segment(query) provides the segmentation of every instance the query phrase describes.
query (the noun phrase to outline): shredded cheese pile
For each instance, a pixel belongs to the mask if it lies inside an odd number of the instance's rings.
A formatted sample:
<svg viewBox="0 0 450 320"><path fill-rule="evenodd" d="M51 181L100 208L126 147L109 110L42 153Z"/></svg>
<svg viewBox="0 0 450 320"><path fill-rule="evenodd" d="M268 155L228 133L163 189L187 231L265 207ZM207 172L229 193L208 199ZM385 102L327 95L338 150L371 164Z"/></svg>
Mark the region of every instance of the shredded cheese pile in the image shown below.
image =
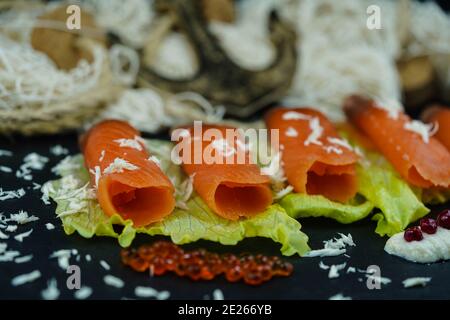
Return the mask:
<svg viewBox="0 0 450 320"><path fill-rule="evenodd" d="M352 234L345 235L339 232L340 238L334 238L330 240L324 242L324 249L313 250L307 253L304 257L315 257L336 256L346 253L346 246L356 246L351 235Z"/></svg>
<svg viewBox="0 0 450 320"><path fill-rule="evenodd" d="M43 185L41 190L43 194L42 199L45 204L50 204L49 198L50 194L54 194L56 200L64 200L68 201L66 208L58 214L58 217L74 214L80 212L87 212L89 207L88 202L96 197L95 189L89 187L89 183L82 185L80 181L72 175L67 175L62 178L60 187L56 191L51 182L48 182ZM61 168L57 169L61 171Z"/></svg>

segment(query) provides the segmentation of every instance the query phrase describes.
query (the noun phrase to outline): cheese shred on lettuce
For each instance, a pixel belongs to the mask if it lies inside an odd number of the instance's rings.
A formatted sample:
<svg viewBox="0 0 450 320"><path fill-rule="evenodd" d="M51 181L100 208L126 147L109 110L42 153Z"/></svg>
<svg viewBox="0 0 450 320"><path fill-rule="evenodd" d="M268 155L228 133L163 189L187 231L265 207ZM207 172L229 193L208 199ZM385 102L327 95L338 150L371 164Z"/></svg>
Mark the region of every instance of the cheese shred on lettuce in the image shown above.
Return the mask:
<svg viewBox="0 0 450 320"><path fill-rule="evenodd" d="M288 215L280 205L276 204L272 205L265 211L251 218L234 221L224 219L213 213L195 193L188 199L183 198L182 192L176 191L177 201L183 201L183 206L176 208L173 213L160 222L145 227L135 228L131 220L124 220L118 215L110 217L104 214L97 201L86 187L89 182L89 175L83 164L83 158L81 154L64 160L67 165L61 166L55 171L62 176L59 180L47 182L43 189L57 204L56 213L62 221L64 230L68 234L78 233L82 236L88 238L95 236L108 236L117 238L120 245L124 247L130 246L137 233L169 236L174 243L183 244L203 239L218 242L225 245L233 245L248 237L265 237L281 244L281 252L285 255L304 254L310 250L308 243L308 237L302 232L300 223ZM170 160L170 152L171 144L165 141L149 140L147 144L152 154L159 158L162 170L166 173L177 188L185 188L182 182L189 178L184 175L180 167L173 164ZM72 195L66 198L64 194Z"/></svg>

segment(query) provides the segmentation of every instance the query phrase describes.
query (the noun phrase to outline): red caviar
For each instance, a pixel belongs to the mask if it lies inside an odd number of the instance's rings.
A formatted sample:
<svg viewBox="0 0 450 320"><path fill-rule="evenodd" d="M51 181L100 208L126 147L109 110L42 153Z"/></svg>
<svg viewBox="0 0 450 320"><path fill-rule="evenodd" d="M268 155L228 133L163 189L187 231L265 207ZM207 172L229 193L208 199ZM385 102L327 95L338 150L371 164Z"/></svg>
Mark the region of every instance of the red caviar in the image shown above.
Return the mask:
<svg viewBox="0 0 450 320"><path fill-rule="evenodd" d="M210 280L217 276L223 274L228 281L232 282L236 282L241 280L250 285L258 285L268 281L275 276L288 276L293 272L293 268L292 264L283 261L279 258L275 256L271 257L259 254L255 256L250 254L242 254L238 256L228 253L220 255L201 249L189 251L184 251L179 247L171 242L163 241L159 241L149 245L142 245L137 249L128 248L121 251L122 262L137 271L142 272L149 269L155 275L161 275L168 271L174 272L180 276L186 276L194 280Z"/></svg>

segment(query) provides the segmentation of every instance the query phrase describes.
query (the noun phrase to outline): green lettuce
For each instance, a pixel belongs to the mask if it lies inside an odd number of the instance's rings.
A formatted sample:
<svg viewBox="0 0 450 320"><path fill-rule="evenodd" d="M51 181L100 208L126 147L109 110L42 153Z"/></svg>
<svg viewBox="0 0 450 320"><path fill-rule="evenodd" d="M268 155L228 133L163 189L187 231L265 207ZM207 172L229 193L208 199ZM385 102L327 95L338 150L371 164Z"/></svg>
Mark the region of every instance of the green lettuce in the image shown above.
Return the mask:
<svg viewBox="0 0 450 320"><path fill-rule="evenodd" d="M361 152L363 156L356 168L359 186L358 192L381 211L373 215L372 219L377 221L376 233L382 236L386 235L390 236L402 231L412 222L428 214L429 210L421 201L417 195L418 189L409 185L397 172L387 160L380 154L376 152L365 150L362 146L357 144L345 131L343 135L347 137L351 144Z"/></svg>
<svg viewBox="0 0 450 320"><path fill-rule="evenodd" d="M320 195L309 195L296 193L292 193L283 198L280 203L281 205L291 217L295 218L314 217L326 217L331 218L343 224L349 224L367 217L372 211L374 207L372 203L368 201L355 201L355 204L343 204L332 201Z"/></svg>
<svg viewBox="0 0 450 320"><path fill-rule="evenodd" d="M272 205L263 212L253 217L236 221L231 221L224 219L213 213L195 193L186 201L184 209L176 208L174 212L162 221L146 227L135 228L131 220L124 220L118 215L108 217L101 209L95 197L89 196L88 192L78 200L74 201L74 197L68 197L63 195L76 195L79 199L89 180L89 175L83 165L83 159L81 155L65 159L65 165L55 170L63 177L58 180L48 182L45 188L49 190L48 194L57 204L56 213L61 219L64 230L68 235L77 232L82 236L88 238L95 236L107 236L117 238L120 245L126 247L131 244L137 233L169 236L174 243L181 244L192 242L202 239L218 242L225 245L233 245L247 237L265 237L281 244L281 252L285 255L297 254L302 255L309 251L308 238L304 233L300 231L301 226L299 222L289 216L281 206L277 204ZM181 169L169 161L170 151L170 143L156 140L148 140L148 146L152 153L158 157L162 169L178 188L186 180ZM76 211L66 215L68 208L76 207Z"/></svg>
<svg viewBox="0 0 450 320"><path fill-rule="evenodd" d="M359 181L359 192L377 208L382 211L375 214L372 219L378 222L375 232L382 236L386 235L390 236L402 231L412 222L428 214L429 210L419 199L416 194L414 189L408 183L404 181L385 159L381 156L377 154L370 154L366 153L366 159L368 159L368 164L357 166L357 173Z"/></svg>

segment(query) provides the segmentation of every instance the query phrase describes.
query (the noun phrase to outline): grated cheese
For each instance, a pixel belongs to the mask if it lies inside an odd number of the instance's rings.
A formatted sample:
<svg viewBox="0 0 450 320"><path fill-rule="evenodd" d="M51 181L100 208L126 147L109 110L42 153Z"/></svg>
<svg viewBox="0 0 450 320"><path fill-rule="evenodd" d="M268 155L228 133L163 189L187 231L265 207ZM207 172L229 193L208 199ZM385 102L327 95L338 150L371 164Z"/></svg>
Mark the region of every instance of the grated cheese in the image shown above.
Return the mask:
<svg viewBox="0 0 450 320"><path fill-rule="evenodd" d="M5 234L1 231L0 232L0 239L3 240L9 239L9 236Z"/></svg>
<svg viewBox="0 0 450 320"><path fill-rule="evenodd" d="M411 120L410 122L406 122L403 129L416 133L421 136L422 140L426 143L428 143L431 136L437 132L438 128L438 126L433 124L426 124L418 120Z"/></svg>
<svg viewBox="0 0 450 320"><path fill-rule="evenodd" d="M41 274L39 270L36 270L26 274L19 275L13 278L11 282L11 285L15 287L18 286L31 282L32 282L41 277Z"/></svg>
<svg viewBox="0 0 450 320"><path fill-rule="evenodd" d="M177 207L184 210L188 210L187 202L190 198L192 195L194 189L193 187L193 183L195 175L195 173L194 173L184 180L175 191L176 201L176 207Z"/></svg>
<svg viewBox="0 0 450 320"><path fill-rule="evenodd" d="M12 221L17 222L17 223L22 225L27 223L39 220L39 218L33 215L29 216L27 211L21 210L16 214L11 214L9 219L8 220L8 221Z"/></svg>
<svg viewBox="0 0 450 320"><path fill-rule="evenodd" d="M312 250L305 254L303 257L326 257L337 256L342 254L346 252L346 249L341 249L327 248L323 248L325 249Z"/></svg>
<svg viewBox="0 0 450 320"><path fill-rule="evenodd" d="M25 194L25 190L22 188L21 188L17 190L4 191L1 187L0 190L0 201L8 200L9 199L20 198L24 196Z"/></svg>
<svg viewBox="0 0 450 320"><path fill-rule="evenodd" d="M118 139L117 139L113 141L118 143L120 147L126 147L142 151L143 149L141 142L140 137L136 136L132 139L124 139L126 138Z"/></svg>
<svg viewBox="0 0 450 320"><path fill-rule="evenodd" d="M41 297L45 300L55 300L59 298L60 294L60 292L57 287L57 282L55 278L51 278L47 283L47 288L41 291Z"/></svg>
<svg viewBox="0 0 450 320"><path fill-rule="evenodd" d="M102 150L99 158L99 162L102 162L104 158L105 154L105 150Z"/></svg>
<svg viewBox="0 0 450 320"><path fill-rule="evenodd" d="M109 271L111 269L110 266L106 261L102 260L101 259L100 264L105 270Z"/></svg>
<svg viewBox="0 0 450 320"><path fill-rule="evenodd" d="M46 183L43 188L48 186L46 191L48 196L51 192L56 200L64 200L69 201L64 211L60 211L57 217L61 217L77 213L88 212L89 208L88 202L96 197L94 188L88 188L89 182L81 186L80 187L81 181L74 177L74 176L70 174L63 177L59 186L59 190L54 190L54 189L50 182Z"/></svg>
<svg viewBox="0 0 450 320"><path fill-rule="evenodd" d="M346 263L342 263L344 264L335 265L331 265L329 270L328 277L330 279L338 278L339 276L339 271L343 270L346 266Z"/></svg>
<svg viewBox="0 0 450 320"><path fill-rule="evenodd" d="M286 136L291 137L297 137L298 135L298 133L295 128L291 127L288 127L288 128L285 133Z"/></svg>
<svg viewBox="0 0 450 320"><path fill-rule="evenodd" d="M383 277L371 274L366 274L366 277L371 280L373 280L379 283L386 285L392 282L391 279L387 278L388 277Z"/></svg>
<svg viewBox="0 0 450 320"><path fill-rule="evenodd" d="M399 118L399 115L403 108L401 104L398 100L388 99L375 98L374 100L375 102L374 106L385 111L388 113L389 118L396 120Z"/></svg>
<svg viewBox="0 0 450 320"><path fill-rule="evenodd" d="M17 229L17 225L8 225L6 229L7 232L15 232Z"/></svg>
<svg viewBox="0 0 450 320"><path fill-rule="evenodd" d="M64 175L65 172L69 172L77 170L80 168L81 164L75 161L73 161L73 156L68 155L70 156L67 156L54 167L51 170L52 172L61 176L65 176Z"/></svg>
<svg viewBox="0 0 450 320"><path fill-rule="evenodd" d="M100 166L95 166L93 171L92 169L88 170L95 176L95 189L98 189L98 183L101 176L101 171Z"/></svg>
<svg viewBox="0 0 450 320"><path fill-rule="evenodd" d="M24 238L28 237L33 231L33 229L30 229L29 231L19 234L15 236L14 235L14 239L20 242L23 242Z"/></svg>
<svg viewBox="0 0 450 320"><path fill-rule="evenodd" d="M148 160L155 163L159 168L161 165L161 161L155 156L153 155L149 157Z"/></svg>
<svg viewBox="0 0 450 320"><path fill-rule="evenodd" d="M55 191L53 188L53 184L50 182L46 182L41 188L42 195L41 198L44 204L49 205L51 204L50 199L50 193L54 193Z"/></svg>
<svg viewBox="0 0 450 320"><path fill-rule="evenodd" d="M147 287L137 286L134 291L134 292L137 297L148 298L153 297L159 300L165 300L169 298L171 294L167 291L161 291L159 292L153 288L149 287Z"/></svg>
<svg viewBox="0 0 450 320"><path fill-rule="evenodd" d="M8 150L0 149L0 156L12 156L13 154L12 152Z"/></svg>
<svg viewBox="0 0 450 320"><path fill-rule="evenodd" d="M21 178L28 181L32 180L33 177L31 173L31 170L42 170L49 159L45 157L33 152L24 157L23 162L24 162L20 167L20 169L16 171L16 176L17 178Z"/></svg>
<svg viewBox="0 0 450 320"><path fill-rule="evenodd" d="M28 255L20 257L15 258L14 262L17 264L25 263L31 261L33 259L33 255L31 254L29 255Z"/></svg>
<svg viewBox="0 0 450 320"><path fill-rule="evenodd" d="M50 255L49 259L50 258L57 258L58 260L58 266L65 271L66 271L69 265L69 260L71 256L71 250L66 249L63 249L55 251Z"/></svg>
<svg viewBox="0 0 450 320"><path fill-rule="evenodd" d="M323 270L327 270L330 269L330 266L324 264L323 261L320 261L319 264L319 268Z"/></svg>
<svg viewBox="0 0 450 320"><path fill-rule="evenodd" d="M124 285L124 281L121 279L117 277L110 275L105 275L103 279L105 283L106 284L113 287L118 288L122 288Z"/></svg>
<svg viewBox="0 0 450 320"><path fill-rule="evenodd" d="M324 249L312 250L306 254L302 257L316 257L337 256L346 253L346 246L356 246L351 235L352 234L345 235L339 232L340 238L335 238L325 241L324 242Z"/></svg>
<svg viewBox="0 0 450 320"><path fill-rule="evenodd" d="M350 150L353 150L352 146L351 146L347 140L334 137L328 137L327 139L329 143L335 144L336 145L341 146Z"/></svg>
<svg viewBox="0 0 450 320"><path fill-rule="evenodd" d="M12 171L13 170L9 167L5 166L0 166L0 171L7 173L11 173Z"/></svg>
<svg viewBox="0 0 450 320"><path fill-rule="evenodd" d="M74 293L74 297L79 300L83 300L88 298L90 297L92 293L92 289L90 287L84 286L82 287Z"/></svg>
<svg viewBox="0 0 450 320"><path fill-rule="evenodd" d="M356 268L354 267L350 267L347 269L347 273L355 273L356 272Z"/></svg>
<svg viewBox="0 0 450 320"><path fill-rule="evenodd" d="M51 223L46 223L45 225L47 230L51 230L55 229L55 226Z"/></svg>
<svg viewBox="0 0 450 320"><path fill-rule="evenodd" d="M0 257L0 262L9 262L15 260L13 259L20 255L21 254L17 251L9 250L10 251L5 251Z"/></svg>
<svg viewBox="0 0 450 320"><path fill-rule="evenodd" d="M322 144L322 143L319 139L322 135L323 131L323 127L321 127L319 118L317 117L313 117L309 122L309 126L311 130L310 134L304 142L304 145L307 146L311 144L323 145Z"/></svg>
<svg viewBox="0 0 450 320"><path fill-rule="evenodd" d="M140 168L136 166L121 158L115 158L113 162L107 167L104 169L103 174L117 173L121 173L125 170L129 170L131 171L139 169Z"/></svg>
<svg viewBox="0 0 450 320"><path fill-rule="evenodd" d="M213 292L213 299L216 300L224 300L224 296L222 291L219 289L215 289Z"/></svg>
<svg viewBox="0 0 450 320"><path fill-rule="evenodd" d="M347 297L342 294L343 293L339 293L329 298L329 300L352 300L352 298L351 297Z"/></svg>
<svg viewBox="0 0 450 320"><path fill-rule="evenodd" d="M311 120L311 116L298 112L294 111L290 111L283 114L282 117L283 120Z"/></svg>
<svg viewBox="0 0 450 320"><path fill-rule="evenodd" d="M342 154L343 152L340 148L333 146L325 146L323 147L327 153L331 153Z"/></svg>
<svg viewBox="0 0 450 320"><path fill-rule="evenodd" d="M56 156L67 155L69 151L65 148L58 144L50 148L50 152L51 154Z"/></svg>
<svg viewBox="0 0 450 320"><path fill-rule="evenodd" d="M33 182L33 190L37 190L41 189L41 185L37 183Z"/></svg>
<svg viewBox="0 0 450 320"><path fill-rule="evenodd" d="M21 254L17 251L9 250L7 250L7 244L5 243L0 243L0 262L8 262L13 261L15 257L19 256Z"/></svg>
<svg viewBox="0 0 450 320"><path fill-rule="evenodd" d="M406 280L402 281L404 288L407 288L419 286L425 287L431 280L433 278L429 277L411 277L413 278L404 279Z"/></svg>
<svg viewBox="0 0 450 320"><path fill-rule="evenodd" d="M283 198L286 195L290 193L294 190L294 187L291 185L289 185L274 194L274 197L273 197L275 200Z"/></svg>
<svg viewBox="0 0 450 320"><path fill-rule="evenodd" d="M90 262L91 260L91 255L90 254L86 254L85 258L87 262Z"/></svg>

